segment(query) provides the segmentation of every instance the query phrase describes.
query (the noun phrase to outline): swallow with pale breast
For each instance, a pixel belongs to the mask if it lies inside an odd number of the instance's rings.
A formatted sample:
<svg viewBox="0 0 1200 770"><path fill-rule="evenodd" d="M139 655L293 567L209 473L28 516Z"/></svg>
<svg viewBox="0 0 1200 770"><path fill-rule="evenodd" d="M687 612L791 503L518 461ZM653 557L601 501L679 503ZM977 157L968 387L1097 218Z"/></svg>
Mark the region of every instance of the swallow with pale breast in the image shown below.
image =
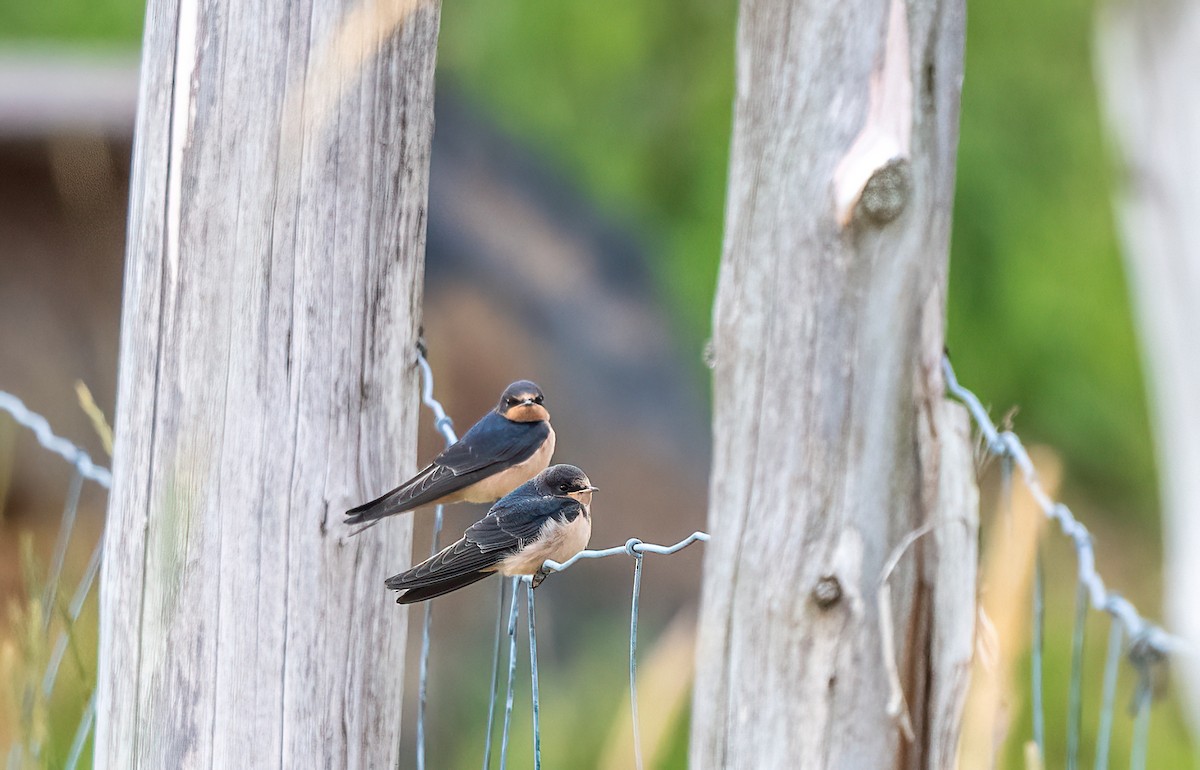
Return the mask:
<svg viewBox="0 0 1200 770"><path fill-rule="evenodd" d="M585 548L590 538L592 493L597 489L577 466L559 464L548 468L498 501L484 518L471 525L459 540L418 565L385 581L388 588L403 591L396 602L406 604L423 601L463 588L496 573L506 576L533 575L535 588L545 576L540 570L547 559L563 563Z"/></svg>
<svg viewBox="0 0 1200 770"><path fill-rule="evenodd" d="M460 440L446 449L414 477L379 498L347 511L346 524L357 524L412 510L424 505L460 502L490 503L499 499L546 468L553 454L556 440L540 388L530 380L520 380L507 386L496 407L472 426Z"/></svg>

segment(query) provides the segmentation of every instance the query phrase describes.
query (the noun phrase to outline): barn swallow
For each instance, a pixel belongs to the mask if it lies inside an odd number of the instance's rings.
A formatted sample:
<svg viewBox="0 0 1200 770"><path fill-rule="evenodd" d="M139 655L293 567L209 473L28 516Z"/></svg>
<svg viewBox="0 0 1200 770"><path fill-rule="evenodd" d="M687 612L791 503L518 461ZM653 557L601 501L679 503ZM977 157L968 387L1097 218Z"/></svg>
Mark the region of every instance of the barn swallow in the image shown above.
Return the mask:
<svg viewBox="0 0 1200 770"><path fill-rule="evenodd" d="M544 576L540 571L547 558L563 563L585 548L590 538L592 493L597 489L580 469L572 465L560 464L548 468L497 502L486 516L469 527L461 539L413 568L386 580L387 588L403 591L396 602L409 604L440 596L479 581L495 572L506 576L533 575L535 588Z"/></svg>
<svg viewBox="0 0 1200 770"><path fill-rule="evenodd" d="M556 440L540 388L529 380L520 380L507 387L495 408L478 421L460 440L446 449L414 477L379 498L347 511L346 524L357 524L412 510L424 505L459 502L494 502L546 468L553 454Z"/></svg>

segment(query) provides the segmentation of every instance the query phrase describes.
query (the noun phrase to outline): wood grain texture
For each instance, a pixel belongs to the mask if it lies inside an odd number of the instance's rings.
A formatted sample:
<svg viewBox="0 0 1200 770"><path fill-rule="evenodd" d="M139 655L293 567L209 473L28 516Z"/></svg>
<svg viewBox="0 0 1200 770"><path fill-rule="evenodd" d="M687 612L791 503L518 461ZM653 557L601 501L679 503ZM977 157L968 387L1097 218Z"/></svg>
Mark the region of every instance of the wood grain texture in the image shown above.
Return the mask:
<svg viewBox="0 0 1200 770"><path fill-rule="evenodd" d="M413 469L419 396L414 342L419 323L438 5L385 1L358 7L339 0L237 3L230 0L151 0L148 7L130 208L114 468L102 577L96 767L393 767L398 751L406 613L391 602L382 580L409 564L410 522L400 519L346 541L340 512Z"/></svg>
<svg viewBox="0 0 1200 770"><path fill-rule="evenodd" d="M942 399L932 404L924 425L931 432L922 435L922 447L941 450L937 464L923 462L927 494L924 500L936 515L929 558L923 560L922 590L929 591L932 615L930 643L928 647L929 690L922 710L928 724L923 736L924 768L958 768L957 758L975 648L975 631L979 529L978 516L979 502L969 413L959 404Z"/></svg>
<svg viewBox="0 0 1200 770"><path fill-rule="evenodd" d="M825 3L799 0L742 0L738 32L736 102L723 257L715 313L714 458L693 713L692 768L915 768L952 766L974 628L975 498L971 456L962 411L944 404L940 369L948 244L962 72L964 7L960 0ZM906 535L932 521L935 533L916 542L890 577L898 669L917 738L909 745L887 710L889 687L880 642L876 589L886 557Z"/></svg>
<svg viewBox="0 0 1200 770"><path fill-rule="evenodd" d="M1113 2L1101 4L1096 47L1100 88L1123 174L1118 176L1117 212L1146 367L1162 498L1166 607L1172 630L1200 650L1200 614L1195 611L1200 589L1200 515L1200 357L1196 351L1200 332L1200 186L1200 75L1200 4L1184 0L1162 0L1158 2ZM1172 667L1181 683L1194 734L1200 735L1200 654L1177 655Z"/></svg>

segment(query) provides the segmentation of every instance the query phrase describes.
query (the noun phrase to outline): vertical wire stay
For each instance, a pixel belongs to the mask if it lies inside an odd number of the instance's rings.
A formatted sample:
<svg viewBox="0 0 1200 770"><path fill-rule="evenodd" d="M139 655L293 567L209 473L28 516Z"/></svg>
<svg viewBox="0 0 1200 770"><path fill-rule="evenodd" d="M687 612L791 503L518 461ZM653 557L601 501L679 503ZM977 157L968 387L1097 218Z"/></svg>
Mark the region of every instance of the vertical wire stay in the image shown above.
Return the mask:
<svg viewBox="0 0 1200 770"><path fill-rule="evenodd" d="M64 770L73 770L77 767L89 734L94 723L96 704L96 693L93 691L72 741L67 759L64 765Z"/></svg>
<svg viewBox="0 0 1200 770"><path fill-rule="evenodd" d="M637 674L637 637L641 584L644 555L634 549L635 544L640 546L640 541L630 540L626 547L635 560L630 619L629 673L633 741L636 770L643 770L643 761L641 747L636 674Z"/></svg>
<svg viewBox="0 0 1200 770"><path fill-rule="evenodd" d="M1135 697L1135 718L1134 733L1131 750L1130 770L1145 770L1148 745L1149 724L1152 698L1152 690L1149 671L1144 669L1140 674Z"/></svg>
<svg viewBox="0 0 1200 770"><path fill-rule="evenodd" d="M102 557L103 543L103 534L94 547L88 564L66 610L66 627L59 634L42 682L43 695L48 698L52 694L57 677L69 643L69 630L78 619L97 577Z"/></svg>
<svg viewBox="0 0 1200 770"><path fill-rule="evenodd" d="M62 516L48 576L42 599L42 605L46 611L43 618L43 634L48 633L53 614L50 610L54 606L68 548L76 521L84 478L76 467L71 480Z"/></svg>
<svg viewBox="0 0 1200 770"><path fill-rule="evenodd" d="M505 582L500 579L497 583L498 589L498 608L495 626L495 639L493 647L492 669L488 713L483 762L483 770L490 769L492 738L494 726L496 701L498 697L499 668L504 600L504 590Z"/></svg>
<svg viewBox="0 0 1200 770"><path fill-rule="evenodd" d="M1135 714L1135 720L1130 763L1131 770L1144 770L1146 766L1149 737L1150 712L1154 695L1154 667L1164 660L1162 653L1156 649L1147 636L1130 638L1129 659L1135 667L1138 673L1132 707Z"/></svg>
<svg viewBox="0 0 1200 770"><path fill-rule="evenodd" d="M531 672L532 735L533 733L534 770L541 770L541 757L539 711L539 686L537 656L534 585L532 577L527 576L521 579L526 587L527 616L528 624L528 639L530 656Z"/></svg>
<svg viewBox="0 0 1200 770"><path fill-rule="evenodd" d="M419 660L419 675L417 717L416 763L418 770L425 770L425 725L427 709L428 674L431 643L432 604L426 601L423 612L422 643ZM418 342L418 362L422 376L422 401L434 414L436 428L445 440L447 448L458 441L451 420L440 403L433 397L434 383L432 369L425 356L424 345ZM438 551L444 515L444 505L437 505L435 509L430 555L435 555Z"/></svg>
<svg viewBox="0 0 1200 770"><path fill-rule="evenodd" d="M507 629L509 640L509 661L505 713L503 723L499 764L500 770L505 770L507 763L507 751L510 732L514 695L517 647L516 636L516 628L518 612L518 591L520 584L520 578L510 579L511 589L510 609Z"/></svg>
<svg viewBox="0 0 1200 770"><path fill-rule="evenodd" d="M1067 732L1067 770L1076 770L1079 766L1080 737L1082 714L1082 687L1084 646L1087 615L1087 596L1086 587L1081 583L1077 587L1076 602L1076 609L1072 639L1070 680L1069 681Z"/></svg>
<svg viewBox="0 0 1200 770"><path fill-rule="evenodd" d="M426 601L423 608L422 642L419 659L419 683L417 713L417 752L416 761L418 770L425 770L425 724L427 709L429 657L431 646L432 602ZM437 553L438 549L443 516L443 505L436 505L431 548L431 556Z"/></svg>
<svg viewBox="0 0 1200 770"><path fill-rule="evenodd" d="M71 480L41 601L42 613L42 635L48 635L54 616L62 574L65 565L66 553L70 544L76 521L84 477L76 467ZM94 578L90 568L85 570L84 584L86 588L82 595L77 591L77 600L72 600L72 606L62 613L63 627L59 632L43 678L43 697L49 697L68 646L71 631ZM34 747L33 758L40 760L43 746L39 741ZM102 544L102 538L96 544L96 552L90 561L95 562Z"/></svg>
<svg viewBox="0 0 1200 770"><path fill-rule="evenodd" d="M1031 647L1031 675L1032 725L1034 741L1042 761L1045 762L1045 744L1043 678L1044 612L1044 581L1042 551L1040 541L1037 546L1033 599L1033 623Z"/></svg>
<svg viewBox="0 0 1200 770"><path fill-rule="evenodd" d="M11 393L0 391L0 410L9 414L16 422L32 431L39 442L43 447L58 455L74 466L81 475L106 489L110 489L112 484L112 476L109 470L95 464L84 450L65 439L54 434L47 420L40 415L28 409L22 401Z"/></svg>
<svg viewBox="0 0 1200 770"><path fill-rule="evenodd" d="M1120 658L1122 649L1123 628L1114 618L1111 623L1104 673L1102 700L1097 734L1094 770L1107 770L1111 740L1116 688Z"/></svg>

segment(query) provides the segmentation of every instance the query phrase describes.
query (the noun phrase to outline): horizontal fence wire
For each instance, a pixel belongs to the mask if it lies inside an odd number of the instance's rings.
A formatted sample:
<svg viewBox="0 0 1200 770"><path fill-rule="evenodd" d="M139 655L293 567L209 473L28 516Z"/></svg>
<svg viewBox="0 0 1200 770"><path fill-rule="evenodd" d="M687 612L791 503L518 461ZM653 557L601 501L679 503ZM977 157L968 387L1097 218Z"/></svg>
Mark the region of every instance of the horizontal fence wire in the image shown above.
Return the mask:
<svg viewBox="0 0 1200 770"><path fill-rule="evenodd" d="M21 399L8 392L0 391L0 410L8 414L17 424L30 430L41 446L67 461L74 468L44 589L40 600L43 609L42 634L49 634L68 548L74 532L83 482L90 481L109 491L113 482L111 472L93 461L87 452L70 441L55 434L46 418L28 408ZM58 612L65 624L58 633L40 684L42 699L49 700L53 693L57 679L70 644L71 633L96 582L101 562L103 538L103 532L91 552L88 563L67 604ZM63 767L72 770L77 766L94 723L95 711L94 685L75 732ZM7 763L9 768L22 767L23 748L15 743L10 750ZM41 761L43 746L36 740L29 749L35 762ZM25 708L32 708L35 698L31 692L23 696Z"/></svg>
<svg viewBox="0 0 1200 770"><path fill-rule="evenodd" d="M949 360L944 358L943 368L947 389L955 398L965 405L982 433L988 451L999 457L1011 459L1020 471L1026 486L1042 511L1048 519L1059 524L1062 532L1072 540L1078 560L1078 578L1085 588L1092 608L1110 614L1124 625L1125 631L1131 638L1141 640L1146 650L1164 657L1187 646L1185 642L1143 618L1132 604L1116 593L1108 590L1095 567L1095 558L1091 534L1074 516L1065 504L1054 501L1043 489L1029 455L1019 438L1010 431L999 431L974 393L959 384Z"/></svg>
<svg viewBox="0 0 1200 770"><path fill-rule="evenodd" d="M8 392L0 391L0 409L10 415L18 424L31 430L41 445L45 448L59 455L76 468L79 474L106 489L110 489L112 484L112 475L108 469L95 464L86 451L67 440L54 434L47 420L42 416L28 409L21 399Z"/></svg>
<svg viewBox="0 0 1200 770"><path fill-rule="evenodd" d="M512 579L512 598L508 627L510 655L505 717L502 735L500 763L501 770L507 767L507 752L514 695L517 642L516 637L518 608L517 603L517 589L520 584L526 585L529 643L530 654L534 760L534 770L541 769L541 741L539 720L540 706L538 668L536 650L536 629L534 619L534 590L539 579L553 572L562 572L582 560L605 558L624 554L634 559L634 572L630 622L629 665L635 763L636 767L642 768L642 761L637 703L636 670L637 635L642 574L642 561L645 554L670 555L678 552L697 542L708 542L710 537L706 532L697 531L673 545L661 545L646 543L636 538L629 539L625 545L598 550L585 550L563 563L546 560L539 575L528 575Z"/></svg>
<svg viewBox="0 0 1200 770"><path fill-rule="evenodd" d="M1076 609L1071 639L1071 665L1068 685L1067 748L1066 768L1078 768L1081 739L1084 633L1088 608L1108 614L1112 622L1106 659L1094 767L1100 770L1108 767L1117 675L1123 637L1129 640L1126 656L1136 671L1137 683L1133 706L1135 718L1130 764L1134 768L1145 767L1148 744L1148 728L1154 668L1173 654L1192 650L1186 642L1144 618L1130 602L1107 588L1096 568L1092 535L1064 503L1053 501L1040 482L1030 456L1015 432L999 430L977 396L959 383L948 357L944 357L942 367L948 393L965 405L981 433L987 451L1002 461L1002 494L1009 505L1014 465L1041 512L1070 539L1077 557ZM1033 740L1042 766L1057 766L1047 762L1045 737L1043 659L1045 620L1045 574L1039 543L1036 561L1032 609L1031 671Z"/></svg>

